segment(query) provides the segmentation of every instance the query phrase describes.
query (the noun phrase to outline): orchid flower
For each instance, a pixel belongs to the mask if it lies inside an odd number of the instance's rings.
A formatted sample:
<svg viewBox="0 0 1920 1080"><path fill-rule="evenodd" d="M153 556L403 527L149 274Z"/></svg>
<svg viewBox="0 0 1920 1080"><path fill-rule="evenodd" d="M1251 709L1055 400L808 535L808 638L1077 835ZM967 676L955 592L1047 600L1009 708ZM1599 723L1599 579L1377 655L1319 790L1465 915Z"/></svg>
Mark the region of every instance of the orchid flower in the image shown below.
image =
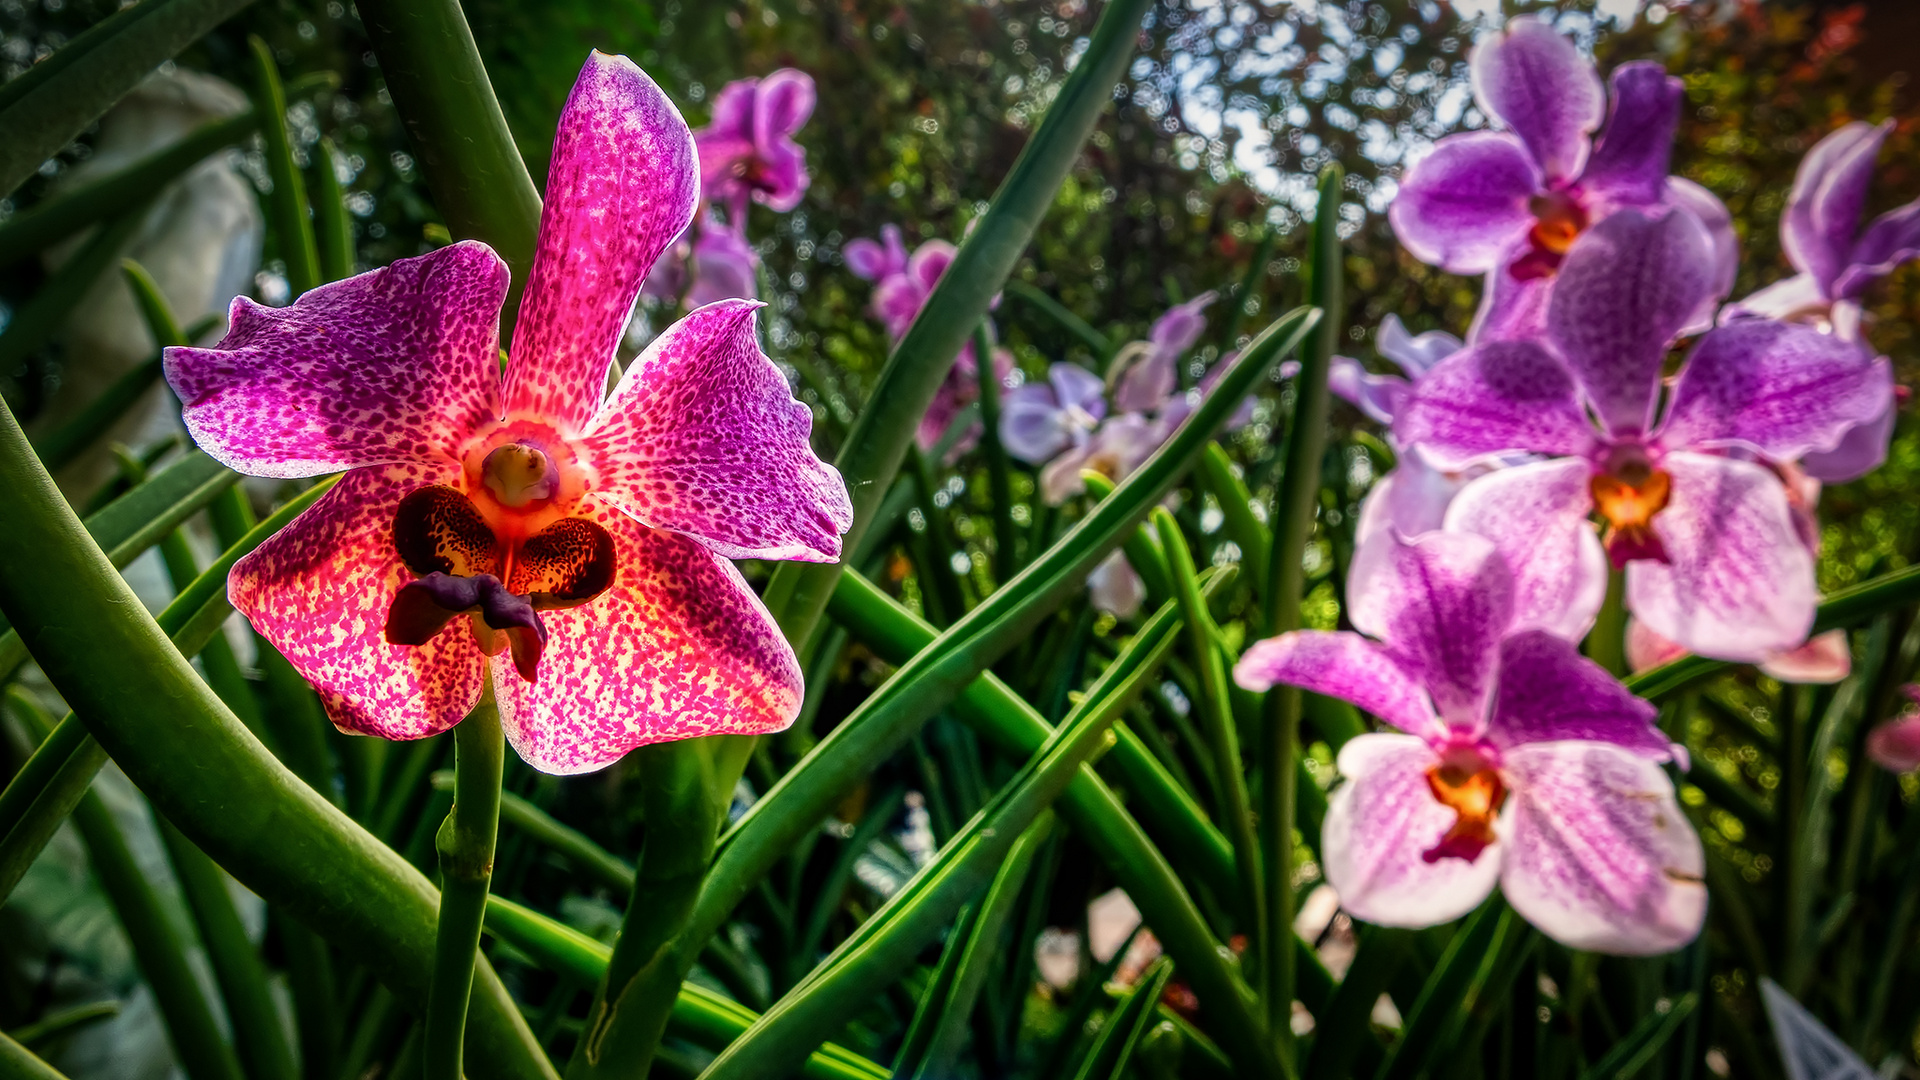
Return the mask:
<svg viewBox="0 0 1920 1080"><path fill-rule="evenodd" d="M1439 329L1411 336L1397 315L1387 314L1377 332L1377 349L1380 355L1400 367L1402 375L1377 375L1370 372L1358 361L1344 356L1333 356L1329 377L1329 390L1379 423L1390 425L1409 387L1439 362L1464 347L1460 338Z"/></svg>
<svg viewBox="0 0 1920 1080"><path fill-rule="evenodd" d="M1624 210L1588 230L1569 250L1549 305L1546 340L1479 342L1435 366L1409 396L1395 421L1395 436L1448 469L1514 450L1549 455L1548 460L1498 470L1467 485L1446 513L1446 527L1491 537L1510 557L1551 537L1588 532L1587 516L1596 509L1607 524L1606 548L1615 566L1626 568L1626 605L1653 631L1701 655L1752 663L1799 646L1807 637L1817 599L1813 560L1777 464L1834 447L1848 428L1878 414L1891 391L1889 365L1859 345L1803 326L1747 319L1711 331L1696 344L1664 407L1659 411L1666 349L1715 290L1718 270L1711 237L1691 214Z"/></svg>
<svg viewBox="0 0 1920 1080"><path fill-rule="evenodd" d="M643 295L681 303L689 310L724 299L756 299L759 258L740 231L709 213L682 233L650 270L642 289Z"/></svg>
<svg viewBox="0 0 1920 1080"><path fill-rule="evenodd" d="M1875 126L1860 122L1848 123L1822 140L1801 160L1781 223L1781 242L1796 275L1764 288L1727 308L1722 321L1755 315L1809 324L1858 341L1861 293L1903 263L1920 257L1920 199L1879 216L1863 231L1857 231L1877 157L1892 121ZM1814 478L1835 484L1860 477L1884 461L1895 418L1893 397L1878 416L1853 428L1833 451L1806 455L1803 465Z"/></svg>
<svg viewBox="0 0 1920 1080"><path fill-rule="evenodd" d="M657 337L602 401L615 348L648 268L692 218L699 192L692 136L673 105L630 59L593 53L559 122L536 254L504 375L497 332L509 271L486 245L469 241L313 290L281 309L235 300L229 333L216 348L168 348L164 363L195 441L217 460L252 476L297 477L347 470L322 500L234 567L232 603L316 687L334 724L348 732L411 740L449 729L473 708L489 680L509 740L528 763L553 774L595 770L640 744L706 734L779 730L798 713L803 689L795 654L728 558L835 560L852 513L842 479L809 449L810 413L755 342L753 302L731 300L698 309Z"/></svg>
<svg viewBox="0 0 1920 1080"><path fill-rule="evenodd" d="M1010 455L1030 464L1041 465L1068 449L1084 444L1108 412L1101 378L1074 363L1058 362L1051 365L1045 383L1028 383L1008 392L1002 405L999 437Z"/></svg>
<svg viewBox="0 0 1920 1080"><path fill-rule="evenodd" d="M1283 683L1351 701L1400 731L1354 736L1341 749L1336 763L1345 780L1331 795L1322 833L1325 876L1353 917L1389 926L1422 927L1449 921L1473 909L1498 885L1516 911L1547 935L1573 948L1632 955L1670 951L1697 936L1705 916L1704 853L1661 766L1675 751L1654 725L1656 711L1579 654L1568 638L1539 628L1553 613L1528 610L1515 571L1490 541L1461 533L1431 533L1412 539L1383 534L1355 553L1347 610L1358 632L1296 631L1255 644L1235 667L1236 682L1255 692Z"/></svg>
<svg viewBox="0 0 1920 1080"><path fill-rule="evenodd" d="M743 227L749 197L780 213L796 208L809 185L804 151L792 137L807 122L817 102L813 78L795 69L780 69L762 78L747 78L728 83L716 97L711 124L695 134L704 199L727 206L732 224Z"/></svg>
<svg viewBox="0 0 1920 1080"><path fill-rule="evenodd" d="M1697 216L1713 239L1720 296L1731 286L1735 269L1735 238L1726 208L1702 187L1667 173L1684 85L1653 61L1633 62L1614 69L1607 94L1593 65L1542 19L1521 17L1475 47L1469 60L1475 103L1504 130L1459 133L1438 140L1431 154L1409 169L1389 210L1389 220L1402 244L1420 260L1452 272L1488 274L1485 296L1474 339L1525 338L1538 329L1553 278L1573 243L1585 231L1621 208L1680 207ZM1711 305L1688 313L1688 325L1711 317Z"/></svg>
<svg viewBox="0 0 1920 1080"><path fill-rule="evenodd" d="M902 271L877 280L871 311L884 325L890 338L897 342L903 337L929 298L935 286L957 253L955 246L947 241L935 239L924 242L912 253Z"/></svg>
<svg viewBox="0 0 1920 1080"><path fill-rule="evenodd" d="M1138 614L1145 600L1145 584L1121 550L1114 550L1088 575L1087 582L1090 602L1095 609L1106 612L1120 619L1128 619Z"/></svg>
<svg viewBox="0 0 1920 1080"><path fill-rule="evenodd" d="M1915 708L1920 702L1920 686L1909 684L1902 687L1901 692L1909 699L1909 705L1897 716L1876 726L1867 735L1866 748L1869 758L1882 767L1893 772L1902 773L1920 769L1920 709Z"/></svg>
<svg viewBox="0 0 1920 1080"><path fill-rule="evenodd" d="M1178 381L1177 362L1199 339L1206 327L1204 310L1218 298L1216 292L1208 291L1169 309L1152 324L1146 341L1132 343L1121 350L1114 362L1114 404L1120 411L1147 412L1156 409L1174 394Z"/></svg>
<svg viewBox="0 0 1920 1080"><path fill-rule="evenodd" d="M1783 683L1808 684L1830 684L1842 681L1851 673L1851 654L1846 630L1832 630L1809 638L1799 647L1773 654L1755 665L1761 673ZM1625 652L1629 669L1637 674L1687 655L1687 650L1678 644L1660 636L1637 619L1629 619L1625 635Z"/></svg>
<svg viewBox="0 0 1920 1080"><path fill-rule="evenodd" d="M844 250L844 256L849 270L862 279L877 283L907 273L909 257L904 245L902 231L896 224L882 226L880 242L865 238L857 238L848 242Z"/></svg>

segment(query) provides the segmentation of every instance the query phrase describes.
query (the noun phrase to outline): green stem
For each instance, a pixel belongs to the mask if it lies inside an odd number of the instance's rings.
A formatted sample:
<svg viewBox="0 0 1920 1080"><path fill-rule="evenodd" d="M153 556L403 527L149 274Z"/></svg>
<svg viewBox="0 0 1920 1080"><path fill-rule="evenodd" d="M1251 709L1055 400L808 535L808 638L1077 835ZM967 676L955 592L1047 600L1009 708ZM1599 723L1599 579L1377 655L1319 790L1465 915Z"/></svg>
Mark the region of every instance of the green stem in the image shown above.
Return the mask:
<svg viewBox="0 0 1920 1080"><path fill-rule="evenodd" d="M254 63L254 100L264 144L264 157L274 188L266 200L292 295L297 297L321 283L319 263L304 182L294 158L287 122L287 99L271 49L259 36L250 36L249 44Z"/></svg>
<svg viewBox="0 0 1920 1080"><path fill-rule="evenodd" d="M1103 363L1112 354L1113 345L1109 338L1079 316L1040 289L1020 279L1010 279L1005 284L1005 292L1024 300L1049 317L1070 333L1081 340L1093 353L1096 361Z"/></svg>
<svg viewBox="0 0 1920 1080"><path fill-rule="evenodd" d="M1625 606L1625 573L1617 568L1609 571L1607 591L1594 625L1586 640L1585 646L1588 657L1616 677L1624 676L1628 669L1625 654L1625 633L1627 617Z"/></svg>
<svg viewBox="0 0 1920 1080"><path fill-rule="evenodd" d="M462 1047L478 944L488 896L496 846L504 762L504 745L498 710L489 689L469 715L455 727L455 802L436 838L442 877L440 911L435 942L433 969L424 1022L423 1057L426 1080L462 1080Z"/></svg>
<svg viewBox="0 0 1920 1080"><path fill-rule="evenodd" d="M56 1070L4 1032L0 1032L0 1076L8 1080L67 1080L66 1076Z"/></svg>
<svg viewBox="0 0 1920 1080"><path fill-rule="evenodd" d="M1011 579L1018 570L1016 531L1012 515L1011 463L999 436L1001 382L991 356L991 344L984 319L973 334L978 378L980 408L983 428L981 442L987 462L994 527L995 544L994 563L996 584L1003 584Z"/></svg>
<svg viewBox="0 0 1920 1080"><path fill-rule="evenodd" d="M1267 579L1272 590L1264 599L1268 633L1278 635L1301 627L1300 605L1305 591L1304 552L1316 520L1329 405L1328 376L1335 344L1344 327L1342 250L1336 231L1344 173L1336 163L1322 171L1310 256L1308 288L1322 316L1301 351L1302 369L1295 382L1297 396L1285 443L1284 466L1272 518L1273 545ZM1296 968L1293 950L1278 929L1294 924L1293 862L1298 738L1303 693L1294 687L1277 687L1267 695L1262 760L1265 776L1262 822L1266 876L1266 923L1277 930L1264 944L1268 1019L1277 1039L1290 1046Z"/></svg>
<svg viewBox="0 0 1920 1080"><path fill-rule="evenodd" d="M316 192L313 200L317 249L320 274L323 281L337 281L353 275L355 266L355 247L351 222L336 166L337 151L329 139L322 138L317 145L315 160Z"/></svg>

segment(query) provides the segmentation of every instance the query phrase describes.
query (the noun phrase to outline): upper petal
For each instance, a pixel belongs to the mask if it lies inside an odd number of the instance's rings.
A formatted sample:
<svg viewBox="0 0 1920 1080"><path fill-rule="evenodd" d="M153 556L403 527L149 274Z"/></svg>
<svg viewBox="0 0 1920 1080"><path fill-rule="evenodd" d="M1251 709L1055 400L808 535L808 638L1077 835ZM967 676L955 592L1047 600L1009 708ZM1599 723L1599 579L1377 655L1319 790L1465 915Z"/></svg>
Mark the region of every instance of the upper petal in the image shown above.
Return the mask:
<svg viewBox="0 0 1920 1080"><path fill-rule="evenodd" d="M1897 416L1895 400L1889 398L1884 409L1875 418L1848 428L1837 446L1829 451L1809 453L1801 458L1801 469L1813 479L1829 484L1845 483L1858 478L1879 467L1886 459Z"/></svg>
<svg viewBox="0 0 1920 1080"><path fill-rule="evenodd" d="M1855 298L1869 286L1902 264L1920 257L1920 199L1877 217L1861 235L1848 256L1848 263L1834 284L1834 297L1839 298Z"/></svg>
<svg viewBox="0 0 1920 1080"><path fill-rule="evenodd" d="M1049 385L1028 383L1008 393L1002 403L999 436L1009 454L1029 464L1043 464L1070 445L1073 434L1063 409L1058 405L1055 392Z"/></svg>
<svg viewBox="0 0 1920 1080"><path fill-rule="evenodd" d="M1501 31L1476 45L1469 62L1474 98L1489 115L1508 126L1523 140L1550 184L1557 184L1579 174L1587 159L1589 136L1603 120L1605 101L1601 81L1592 63L1543 19L1513 18Z"/></svg>
<svg viewBox="0 0 1920 1080"><path fill-rule="evenodd" d="M1704 301L1711 296L1718 268L1711 236L1692 213L1671 210L1652 217L1630 209L1615 213L1585 232L1570 250L1560 270L1547 313L1548 332L1602 420L1616 436L1647 431L1667 346L1696 317Z"/></svg>
<svg viewBox="0 0 1920 1080"><path fill-rule="evenodd" d="M764 148L788 139L803 126L815 108L817 98L814 80L808 73L792 68L781 68L760 80L752 119L756 143Z"/></svg>
<svg viewBox="0 0 1920 1080"><path fill-rule="evenodd" d="M1708 291L1680 331L1682 335L1697 333L1714 326L1717 309L1734 285L1739 265L1739 243L1730 212L1719 198L1702 186L1683 177L1674 176L1666 178L1665 203L1694 216L1707 231L1713 252L1713 271Z"/></svg>
<svg viewBox="0 0 1920 1080"><path fill-rule="evenodd" d="M1671 782L1657 762L1606 743L1573 741L1525 745L1506 752L1503 771L1511 777L1514 803L1501 887L1517 912L1545 934L1572 948L1621 955L1648 955L1674 950L1697 936L1705 919L1704 850L1677 804Z"/></svg>
<svg viewBox="0 0 1920 1080"><path fill-rule="evenodd" d="M523 681L504 654L494 660L494 683L507 738L524 760L541 771L562 776L604 767L639 745L704 735L764 733L784 729L798 713L804 690L796 657L762 604L732 565L685 536L648 528L616 511L604 509L593 516L615 538L616 564L614 585L585 605L542 613L549 634L534 683Z"/></svg>
<svg viewBox="0 0 1920 1080"><path fill-rule="evenodd" d="M1383 318L1378 331L1377 348L1380 354L1398 365L1409 378L1418 378L1442 360L1463 348L1463 342L1457 337L1443 330L1426 331L1416 336L1410 335L1397 315L1390 313Z"/></svg>
<svg viewBox="0 0 1920 1080"><path fill-rule="evenodd" d="M1096 420L1106 413L1105 385L1101 377L1076 364L1064 362L1055 362L1049 366L1048 381L1060 407L1077 406Z"/></svg>
<svg viewBox="0 0 1920 1080"><path fill-rule="evenodd" d="M1857 121L1846 124L1824 138L1809 151L1797 170L1781 225L1781 240L1791 263L1831 289L1848 263L1871 181L1873 166L1886 135L1893 129L1891 120L1878 126Z"/></svg>
<svg viewBox="0 0 1920 1080"><path fill-rule="evenodd" d="M1353 405L1376 422L1391 425L1401 402L1409 391L1408 381L1403 377L1392 375L1376 375L1369 372L1357 361L1343 356L1334 356L1328 378L1331 393Z"/></svg>
<svg viewBox="0 0 1920 1080"><path fill-rule="evenodd" d="M1431 153L1407 171L1389 209L1389 220L1400 242L1421 261L1457 273L1480 273L1495 267L1534 224L1528 201L1543 186L1539 170L1523 146L1510 134L1494 132L1471 132L1447 136L1436 142Z"/></svg>
<svg viewBox="0 0 1920 1080"><path fill-rule="evenodd" d="M1606 554L1588 518L1593 507L1590 491L1591 467L1584 459L1565 458L1500 469L1465 484L1446 511L1445 529L1477 534L1492 541L1507 562L1514 581L1514 628L1540 628L1573 641L1581 638L1592 625L1604 600L1608 578Z"/></svg>
<svg viewBox="0 0 1920 1080"><path fill-rule="evenodd" d="M1420 446L1438 465L1457 468L1489 455L1516 450L1559 455L1583 455L1594 443L1593 428L1579 405L1576 384L1567 367L1540 345L1525 341L1499 341L1474 345L1444 360L1419 381L1401 405L1393 432L1403 444Z"/></svg>
<svg viewBox="0 0 1920 1080"><path fill-rule="evenodd" d="M1355 628L1382 641L1408 674L1426 688L1443 720L1460 728L1480 724L1500 641L1513 619L1513 583L1508 567L1490 540L1461 533L1433 532L1409 539L1389 533L1376 535L1355 552L1348 579L1348 614Z"/></svg>
<svg viewBox="0 0 1920 1080"><path fill-rule="evenodd" d="M1435 799L1426 773L1440 763L1429 745L1412 736L1364 734L1346 741L1336 763L1345 780L1332 792L1322 830L1323 863L1328 882L1337 891L1343 908L1356 918L1381 925L1417 928L1440 924L1467 914L1493 891L1506 845L1496 842L1471 861L1451 856L1427 862L1422 855L1437 845L1455 823L1457 813Z"/></svg>
<svg viewBox="0 0 1920 1080"><path fill-rule="evenodd" d="M1294 631L1254 643L1234 666L1234 679L1244 689L1260 692L1279 684L1294 686L1346 701L1408 733L1436 739L1444 735L1424 688L1384 648L1350 632Z"/></svg>
<svg viewBox="0 0 1920 1080"><path fill-rule="evenodd" d="M183 419L199 447L234 470L257 476L300 477L393 462L433 460L452 452L472 430L500 416L496 325L509 280L506 266L486 245L467 241L308 291L285 308L266 308L242 296L233 300L228 334L213 348L172 347L165 350L165 375L184 405Z"/></svg>
<svg viewBox="0 0 1920 1080"><path fill-rule="evenodd" d="M1701 655L1739 662L1757 662L1801 644L1808 634L1818 599L1812 556L1796 529L1782 481L1768 469L1750 462L1683 452L1668 453L1662 465L1672 479L1668 505L1652 519L1670 562L1634 561L1627 568L1627 605L1651 630Z"/></svg>
<svg viewBox="0 0 1920 1080"><path fill-rule="evenodd" d="M1207 291L1189 300L1174 306L1154 321L1149 332L1149 340L1175 357L1193 347L1206 328L1205 309L1219 298L1215 291Z"/></svg>
<svg viewBox="0 0 1920 1080"><path fill-rule="evenodd" d="M1518 633L1502 642L1497 690L1488 737L1503 748L1571 740L1606 743L1656 762L1673 758L1671 743L1655 725L1657 709L1635 696L1597 664L1582 656L1570 640L1537 630Z"/></svg>
<svg viewBox="0 0 1920 1080"><path fill-rule="evenodd" d="M1893 388L1889 363L1858 344L1807 326L1744 318L1709 332L1695 348L1679 378L1661 438L1668 447L1747 447L1778 461L1791 461L1808 452L1835 450L1849 429L1875 419L1892 406Z"/></svg>
<svg viewBox="0 0 1920 1080"><path fill-rule="evenodd" d="M549 170L537 250L515 331L506 383L506 413L542 419L568 435L583 429L600 404L615 351L650 266L691 221L699 195L698 161L690 131L671 101L629 58L594 52L581 72L561 117Z"/></svg>
<svg viewBox="0 0 1920 1080"><path fill-rule="evenodd" d="M687 533L728 557L833 561L840 553L840 535L851 525L852 511L842 477L814 454L809 443L812 412L795 400L781 371L760 351L754 333L755 302L727 300L698 309L665 331L635 360L581 442L582 454L598 475L594 491L650 526Z"/></svg>
<svg viewBox="0 0 1920 1080"><path fill-rule="evenodd" d="M445 731L463 718L479 698L485 675L484 659L464 619L458 619L422 646L389 645L384 635L389 609L400 588L415 578L402 561L393 539L394 513L402 497L430 484L459 483L463 470L449 457L435 464L413 463L352 470L312 507L236 564L228 582L231 602L318 692L331 721L344 730L391 739L415 739Z"/></svg>
<svg viewBox="0 0 1920 1080"><path fill-rule="evenodd" d="M1685 83L1667 74L1661 63L1637 60L1615 68L1610 78L1610 113L1580 179L1580 189L1615 205L1649 205L1662 200Z"/></svg>

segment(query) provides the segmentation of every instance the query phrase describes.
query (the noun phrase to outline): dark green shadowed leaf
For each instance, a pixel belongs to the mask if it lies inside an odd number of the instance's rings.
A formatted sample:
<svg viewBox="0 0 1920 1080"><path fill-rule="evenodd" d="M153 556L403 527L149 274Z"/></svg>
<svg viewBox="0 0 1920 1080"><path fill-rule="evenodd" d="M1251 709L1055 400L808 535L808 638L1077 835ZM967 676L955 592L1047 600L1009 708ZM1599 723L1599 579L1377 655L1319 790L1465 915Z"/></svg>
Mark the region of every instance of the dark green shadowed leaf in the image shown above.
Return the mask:
<svg viewBox="0 0 1920 1080"><path fill-rule="evenodd" d="M1074 1075L1074 1080L1119 1080L1126 1075L1142 1036L1155 1018L1154 1009L1173 973L1173 965L1163 959L1150 968L1118 1004Z"/></svg>
<svg viewBox="0 0 1920 1080"><path fill-rule="evenodd" d="M1694 1012L1699 1000L1697 994L1690 992L1671 1003L1664 1012L1656 1011L1648 1015L1601 1059L1583 1073L1580 1080L1628 1080L1639 1075L1656 1060L1662 1050Z"/></svg>
<svg viewBox="0 0 1920 1080"><path fill-rule="evenodd" d="M67 1080L66 1076L54 1069L31 1051L4 1032L0 1032L0 1076L8 1080Z"/></svg>
<svg viewBox="0 0 1920 1080"><path fill-rule="evenodd" d="M248 38L253 61L252 96L264 147L264 158L274 187L266 197L268 216L281 254L292 295L297 297L321 283L319 261L303 176L293 157L292 141L287 126L287 98L271 48L258 36Z"/></svg>
<svg viewBox="0 0 1920 1080"><path fill-rule="evenodd" d="M13 371L30 355L54 338L100 276L106 272L143 222L145 203L102 225L16 312L0 335L0 370Z"/></svg>

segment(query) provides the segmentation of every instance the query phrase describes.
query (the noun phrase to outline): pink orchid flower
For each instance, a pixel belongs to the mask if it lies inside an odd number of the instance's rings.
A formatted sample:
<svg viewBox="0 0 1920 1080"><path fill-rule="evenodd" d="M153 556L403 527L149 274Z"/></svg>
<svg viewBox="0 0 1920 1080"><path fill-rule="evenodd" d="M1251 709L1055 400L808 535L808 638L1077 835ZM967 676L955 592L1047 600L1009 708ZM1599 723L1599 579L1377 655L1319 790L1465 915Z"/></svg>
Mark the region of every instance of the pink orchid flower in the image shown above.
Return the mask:
<svg viewBox="0 0 1920 1080"><path fill-rule="evenodd" d="M755 342L753 302L729 301L698 309L657 338L602 401L615 349L649 266L690 221L699 195L692 133L660 89L627 58L592 54L560 118L534 266L503 376L497 332L509 271L487 246L469 241L313 290L281 310L236 299L228 335L216 348L169 348L164 362L196 442L216 459L252 476L299 477L348 470L334 490L233 569L231 600L319 691L332 722L349 732L412 740L449 729L475 706L489 677L508 738L527 762L551 774L595 770L643 743L708 734L779 730L797 714L803 686L794 653L728 558L835 559L852 514L842 479L809 449L810 414Z"/></svg>
<svg viewBox="0 0 1920 1080"><path fill-rule="evenodd" d="M1909 704L1899 716L1878 725L1868 734L1866 748L1869 758L1882 767L1893 772L1902 773L1920 769L1920 710L1914 706L1920 705L1920 686L1910 684L1900 688L1909 700Z"/></svg>
<svg viewBox="0 0 1920 1080"><path fill-rule="evenodd" d="M792 69L780 69L762 78L747 78L728 83L716 97L711 124L695 134L704 199L726 206L734 227L743 227L749 197L780 213L796 208L809 185L804 151L792 137L805 124L816 104L815 84L808 74Z"/></svg>
<svg viewBox="0 0 1920 1080"><path fill-rule="evenodd" d="M1343 746L1336 762L1345 780L1331 795L1322 835L1326 877L1351 915L1378 924L1422 928L1456 918L1475 908L1498 885L1516 911L1544 933L1573 948L1636 956L1673 950L1698 935L1705 915L1704 849L1680 809L1663 764L1675 751L1654 725L1656 711L1582 656L1567 638L1540 628L1554 614L1528 610L1515 571L1488 540L1470 535L1435 532L1409 540L1386 534L1361 547L1352 566L1347 609L1358 632L1297 631L1255 644L1234 669L1239 685L1258 692L1283 683L1348 700L1403 732L1358 735Z"/></svg>
<svg viewBox="0 0 1920 1080"><path fill-rule="evenodd" d="M1773 654L1756 665L1760 672L1783 683L1808 684L1833 684L1844 680L1851 672L1851 654L1846 630L1833 630L1811 637L1797 648ZM1659 635L1637 619L1629 619L1625 635L1625 653L1630 670L1637 674L1687 655L1687 649Z"/></svg>
<svg viewBox="0 0 1920 1080"><path fill-rule="evenodd" d="M756 299L759 258L742 232L710 212L686 230L655 263L641 290L645 296L682 303L689 309L726 299Z"/></svg>
<svg viewBox="0 0 1920 1080"><path fill-rule="evenodd" d="M904 245L902 230L895 224L886 224L881 229L882 239L878 241L866 238L857 238L847 243L844 253L848 268L856 276L876 284L907 272L909 257Z"/></svg>
<svg viewBox="0 0 1920 1080"><path fill-rule="evenodd" d="M1174 394L1178 381L1177 363L1198 341L1206 326L1205 309L1218 299L1217 293L1208 291L1169 309L1151 324L1147 340L1128 345L1114 361L1114 404L1120 411L1145 412L1156 409Z"/></svg>

